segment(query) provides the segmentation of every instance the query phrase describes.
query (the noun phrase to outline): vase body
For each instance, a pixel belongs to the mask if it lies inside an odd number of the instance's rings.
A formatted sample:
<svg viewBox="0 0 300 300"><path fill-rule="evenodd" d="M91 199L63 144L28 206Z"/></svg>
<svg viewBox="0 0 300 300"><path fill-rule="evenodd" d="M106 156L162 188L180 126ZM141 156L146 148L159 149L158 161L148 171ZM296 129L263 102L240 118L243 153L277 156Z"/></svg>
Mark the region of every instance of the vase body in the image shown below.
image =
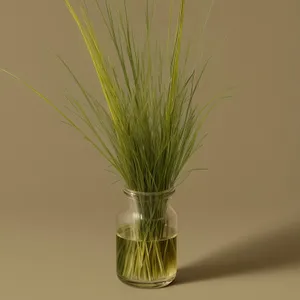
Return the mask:
<svg viewBox="0 0 300 300"><path fill-rule="evenodd" d="M127 210L118 215L117 220L116 250L117 268L117 274L120 280L124 283L138 287L149 288L156 288L163 287L171 283L175 278L177 270L177 217L176 213L170 204L170 200L175 191L173 189L159 193L142 193L129 190L124 190L125 195L129 202Z"/></svg>

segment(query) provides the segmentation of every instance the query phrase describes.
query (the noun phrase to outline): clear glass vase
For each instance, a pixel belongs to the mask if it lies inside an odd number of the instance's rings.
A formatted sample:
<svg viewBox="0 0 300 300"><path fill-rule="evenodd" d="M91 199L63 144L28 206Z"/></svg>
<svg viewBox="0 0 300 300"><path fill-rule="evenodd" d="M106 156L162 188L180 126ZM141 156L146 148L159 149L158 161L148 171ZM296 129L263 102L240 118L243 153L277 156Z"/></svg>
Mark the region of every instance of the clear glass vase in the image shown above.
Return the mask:
<svg viewBox="0 0 300 300"><path fill-rule="evenodd" d="M124 283L138 287L149 288L157 288L167 286L175 279L177 271L177 214L170 205L170 200L175 191L174 189L158 193L143 193L125 189L124 192L129 202L128 210L119 214L117 218L117 235L116 240L117 270L117 274L120 280Z"/></svg>

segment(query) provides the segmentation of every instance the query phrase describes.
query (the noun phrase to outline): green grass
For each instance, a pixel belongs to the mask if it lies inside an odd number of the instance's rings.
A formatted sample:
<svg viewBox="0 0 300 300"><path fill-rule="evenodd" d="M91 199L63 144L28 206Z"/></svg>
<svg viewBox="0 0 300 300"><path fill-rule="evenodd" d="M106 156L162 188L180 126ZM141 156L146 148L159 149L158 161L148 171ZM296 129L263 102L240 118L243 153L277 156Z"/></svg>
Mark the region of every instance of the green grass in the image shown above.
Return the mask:
<svg viewBox="0 0 300 300"><path fill-rule="evenodd" d="M32 90L49 104L63 117L65 122L83 135L85 139L91 143L119 174L127 188L137 191L150 192L166 191L174 186L183 168L195 151L202 147L202 143L205 136L201 130L208 115L218 99L209 100L201 107L193 103L193 99L210 60L205 61L199 70L186 71L189 53L183 54L182 47L182 42L185 12L185 0L181 0L174 32L172 24L174 8L171 1L169 28L165 31L168 37L167 47L164 43L153 43L152 30L152 24L153 6L146 0L145 21L145 38L144 43L138 44L135 39L134 32L129 19L126 0L124 1L123 12L115 15L107 2L102 8L99 2L95 1L94 9L98 9L99 13L105 24L116 52L116 66L109 61L102 49L102 41L98 40L94 26L87 7L83 2L78 13L68 0L64 1L81 34L91 58L95 71L105 99L104 103L91 95L75 75L66 61L59 57L81 91L82 97L78 99L74 97L66 96L68 111L61 110L56 104L30 85L23 81ZM3 70L18 80L15 75Z"/></svg>

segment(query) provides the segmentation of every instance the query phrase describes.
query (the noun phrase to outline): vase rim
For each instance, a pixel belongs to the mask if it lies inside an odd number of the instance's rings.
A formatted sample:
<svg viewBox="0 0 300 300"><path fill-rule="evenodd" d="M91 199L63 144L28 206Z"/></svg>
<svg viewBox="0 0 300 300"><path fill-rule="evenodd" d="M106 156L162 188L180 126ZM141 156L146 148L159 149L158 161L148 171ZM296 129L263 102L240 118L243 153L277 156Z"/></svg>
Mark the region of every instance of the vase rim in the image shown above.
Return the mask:
<svg viewBox="0 0 300 300"><path fill-rule="evenodd" d="M130 197L141 196L163 196L168 197L172 196L175 192L175 187L173 187L171 188L163 191L157 192L143 192L132 190L128 188L124 188L123 191L125 195Z"/></svg>

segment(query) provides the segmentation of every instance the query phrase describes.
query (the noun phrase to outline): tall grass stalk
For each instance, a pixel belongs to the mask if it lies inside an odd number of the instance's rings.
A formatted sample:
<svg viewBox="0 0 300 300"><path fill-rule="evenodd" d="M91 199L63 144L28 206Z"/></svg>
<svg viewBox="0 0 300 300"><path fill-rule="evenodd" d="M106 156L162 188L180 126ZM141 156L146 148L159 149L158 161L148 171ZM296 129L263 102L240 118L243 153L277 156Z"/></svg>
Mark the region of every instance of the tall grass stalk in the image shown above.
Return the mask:
<svg viewBox="0 0 300 300"><path fill-rule="evenodd" d="M83 2L78 13L68 0L64 0L68 10L76 23L86 46L105 99L104 103L90 94L71 69L64 59L58 57L81 91L83 101L67 95L68 111L61 110L56 104L26 82L22 81L27 86L60 114L66 123L83 135L111 165L123 180L127 189L147 193L156 193L172 189L175 185L183 168L195 151L202 147L204 136L201 130L209 113L219 99L213 99L200 106L194 104L193 99L210 60L205 61L199 70L185 71L189 56L183 54L182 42L186 0L180 0L174 35L172 31L172 22L174 9L170 9L170 19L168 31L167 46L153 43L152 24L153 6L146 0L145 21L145 41L141 44L137 43L127 9L127 1L124 0L123 13L116 15L107 1L103 7L95 0L95 7L99 12L105 24L116 52L118 68L112 64L103 50L103 41L98 39L87 5ZM140 277L146 280L162 277L166 272L163 261L166 250L158 247L154 242L163 238L165 223L158 220L166 213L167 203L159 196L147 202L141 194L137 200L138 210L146 217L135 226L135 238L140 241L139 246L134 249L127 249L122 260L127 265L122 269L124 276ZM139 257L143 263L139 270L133 257ZM7 71L2 70L17 79L21 79ZM149 240L153 241L149 250Z"/></svg>

